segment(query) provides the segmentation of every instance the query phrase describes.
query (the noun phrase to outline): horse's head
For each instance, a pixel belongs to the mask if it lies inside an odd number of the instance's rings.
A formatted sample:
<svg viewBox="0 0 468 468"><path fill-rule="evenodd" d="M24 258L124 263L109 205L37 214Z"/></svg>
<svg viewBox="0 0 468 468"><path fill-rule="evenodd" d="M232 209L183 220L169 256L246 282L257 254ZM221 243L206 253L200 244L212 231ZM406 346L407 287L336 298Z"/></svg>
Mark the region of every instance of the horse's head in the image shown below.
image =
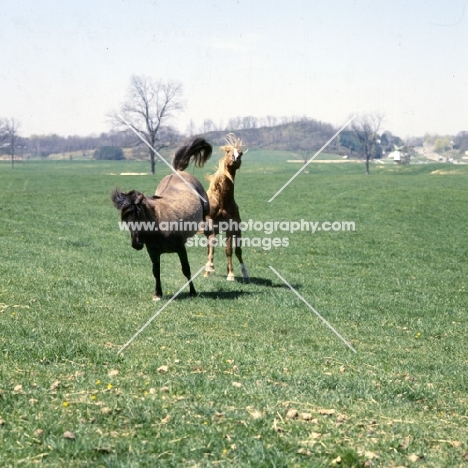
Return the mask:
<svg viewBox="0 0 468 468"><path fill-rule="evenodd" d="M116 189L111 193L111 198L115 207L121 211L121 220L126 222L131 234L132 247L138 250L142 250L144 243L141 235L141 231L146 230L140 225L136 226L132 223L139 223L152 221L146 199L143 193L133 190L127 193L124 193Z"/></svg>
<svg viewBox="0 0 468 468"><path fill-rule="evenodd" d="M226 153L224 159L226 167L234 169L239 169L241 165L241 160L243 153L243 144L241 139L237 138L234 134L230 133L224 139L227 144L219 148Z"/></svg>

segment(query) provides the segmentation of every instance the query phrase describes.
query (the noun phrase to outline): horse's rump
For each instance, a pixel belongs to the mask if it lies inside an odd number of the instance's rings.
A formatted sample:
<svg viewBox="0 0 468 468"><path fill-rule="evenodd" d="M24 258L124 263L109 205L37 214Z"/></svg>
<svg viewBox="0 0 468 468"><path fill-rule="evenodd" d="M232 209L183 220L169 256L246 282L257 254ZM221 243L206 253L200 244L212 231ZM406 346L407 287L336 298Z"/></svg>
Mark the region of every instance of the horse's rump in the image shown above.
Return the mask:
<svg viewBox="0 0 468 468"><path fill-rule="evenodd" d="M196 199L201 204L204 215L209 215L209 198L202 184L192 175L181 171L177 171L177 174L172 174L163 178L156 189L155 195L167 199L172 199L175 203L182 199L185 203L189 203ZM195 196L190 198L188 194ZM183 178L187 183L180 179Z"/></svg>
<svg viewBox="0 0 468 468"><path fill-rule="evenodd" d="M198 230L198 228L209 212L209 206L208 197L202 185L194 176L179 171L177 174L168 175L162 179L156 190L155 196L160 197L155 207L159 224L162 222L170 223L178 222L177 230L183 231L183 236L185 240L194 235ZM191 186L194 190L188 186L177 176L181 175ZM199 197L204 197L204 201Z"/></svg>

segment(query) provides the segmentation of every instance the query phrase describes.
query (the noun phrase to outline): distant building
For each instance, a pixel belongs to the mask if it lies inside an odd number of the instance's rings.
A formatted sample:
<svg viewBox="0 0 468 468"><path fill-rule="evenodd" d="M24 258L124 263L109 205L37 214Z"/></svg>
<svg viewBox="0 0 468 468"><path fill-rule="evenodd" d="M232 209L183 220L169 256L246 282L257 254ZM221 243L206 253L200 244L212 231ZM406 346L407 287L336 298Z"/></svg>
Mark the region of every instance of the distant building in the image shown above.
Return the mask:
<svg viewBox="0 0 468 468"><path fill-rule="evenodd" d="M401 160L401 152L397 150L396 150L392 152L388 155L389 158L393 158L394 162L400 162Z"/></svg>

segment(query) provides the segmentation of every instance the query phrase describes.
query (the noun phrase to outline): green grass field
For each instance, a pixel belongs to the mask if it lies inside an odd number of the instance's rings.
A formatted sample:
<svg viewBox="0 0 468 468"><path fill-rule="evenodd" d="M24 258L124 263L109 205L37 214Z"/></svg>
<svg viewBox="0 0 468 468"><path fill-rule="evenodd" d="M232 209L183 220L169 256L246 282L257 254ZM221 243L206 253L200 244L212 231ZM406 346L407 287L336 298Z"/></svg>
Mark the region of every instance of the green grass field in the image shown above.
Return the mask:
<svg viewBox="0 0 468 468"><path fill-rule="evenodd" d="M236 178L236 197L244 220L271 221L355 221L355 232L277 232L271 236L289 238L288 248L244 248L244 258L253 282L226 282L224 252L217 250L214 276L195 278L198 298L190 299L186 290L118 357L117 351L166 301L152 303L154 284L148 254L131 249L129 234L118 229L119 214L110 203L110 191L117 186L125 190L135 188L151 194L167 170L158 164L156 176L119 176L121 172L148 172L148 163L80 161L34 162L0 166L0 465L7 467L44 465L49 467L234 466L275 467L381 466L468 467L468 363L467 318L468 262L466 235L468 228L468 167L432 164L412 166L372 166L370 176L365 177L363 164L312 164L271 203L267 201L301 166L285 163L291 154L249 151ZM163 291L168 300L185 282L176 254L162 256ZM269 269L271 265L358 350L354 354ZM206 262L204 248L188 249L193 273ZM204 170L193 171L201 178L215 167L216 155Z"/></svg>

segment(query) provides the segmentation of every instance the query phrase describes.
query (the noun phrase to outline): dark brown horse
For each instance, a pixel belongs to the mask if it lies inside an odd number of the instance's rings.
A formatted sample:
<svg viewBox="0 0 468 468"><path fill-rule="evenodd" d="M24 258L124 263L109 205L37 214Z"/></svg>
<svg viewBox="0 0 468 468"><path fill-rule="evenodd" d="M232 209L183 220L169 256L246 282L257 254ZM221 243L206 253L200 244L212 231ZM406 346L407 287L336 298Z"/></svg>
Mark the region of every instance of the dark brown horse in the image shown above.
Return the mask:
<svg viewBox="0 0 468 468"><path fill-rule="evenodd" d="M227 280L234 281L235 278L232 263L232 253L233 249L232 244L234 242L234 252L240 263L242 273L244 280L249 281L250 279L242 258L241 237L241 231L239 227L241 220L238 206L234 198L234 184L236 171L240 168L243 152L241 139L236 138L234 134L229 134L225 139L226 144L220 148L225 153L223 158L220 160L218 169L215 174L207 177L210 183L207 193L209 198L210 208L210 217L212 221L214 230L209 236L208 249L208 257L204 276L208 277L210 273L214 271L214 266L213 262L214 256L215 237L224 229L226 233L226 246L225 251L227 259Z"/></svg>
<svg viewBox="0 0 468 468"><path fill-rule="evenodd" d="M195 296L196 292L191 279L191 273L185 245L186 241L195 234L209 213L209 207L208 196L200 182L194 177L184 171L192 160L196 166L202 167L212 154L212 146L202 138L196 138L192 141L179 149L174 157L173 166L177 172L167 176L162 179L156 190L155 196L147 197L141 192L133 190L127 193L123 193L117 189L112 192L111 198L116 208L121 211L121 220L126 222L131 234L131 241L133 249L140 250L145 246L152 262L154 279L156 283L154 300L159 300L163 295L161 286L160 273L160 255L164 253L178 253L183 273L189 281L190 295Z"/></svg>

